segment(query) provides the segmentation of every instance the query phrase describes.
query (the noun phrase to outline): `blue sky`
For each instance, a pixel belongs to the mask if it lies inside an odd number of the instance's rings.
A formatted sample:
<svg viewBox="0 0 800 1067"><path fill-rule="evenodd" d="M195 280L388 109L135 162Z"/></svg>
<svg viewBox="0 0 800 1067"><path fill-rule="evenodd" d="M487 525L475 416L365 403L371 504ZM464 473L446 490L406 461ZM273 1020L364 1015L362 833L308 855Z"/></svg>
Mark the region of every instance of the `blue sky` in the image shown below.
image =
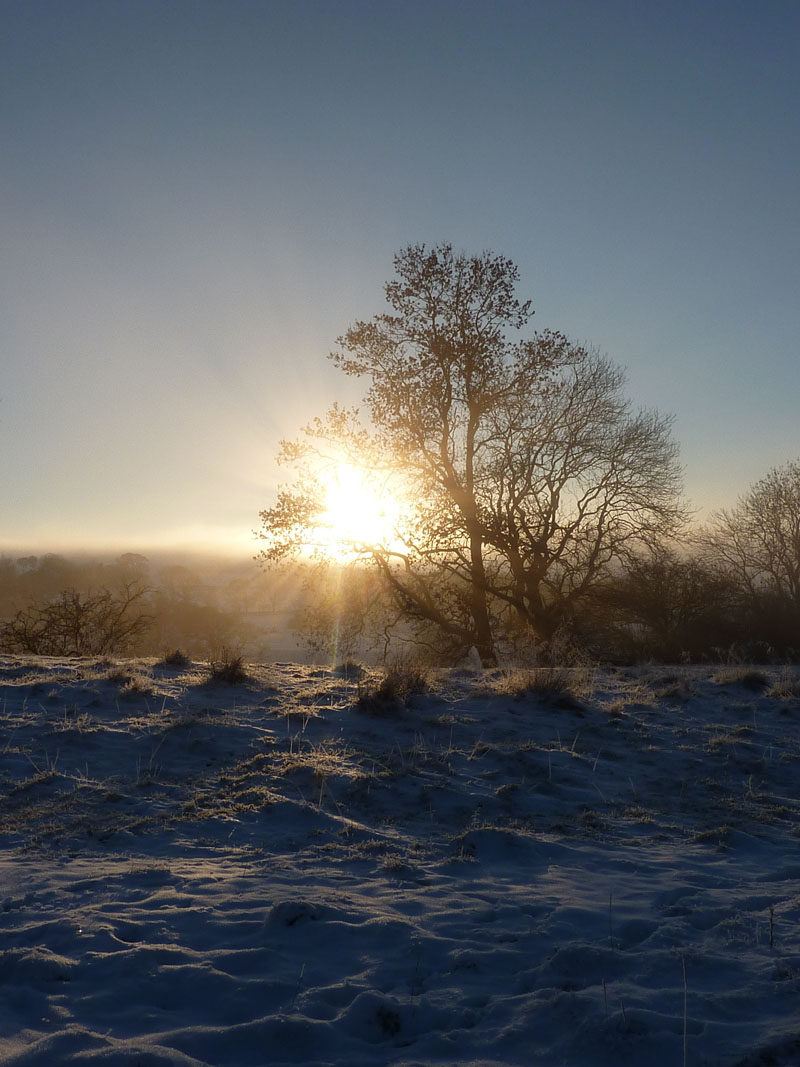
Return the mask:
<svg viewBox="0 0 800 1067"><path fill-rule="evenodd" d="M0 0L0 120L2 124L0 310L1 548L220 543L250 551L249 535L281 476L274 462L278 442L334 400L353 401L359 393L325 359L350 322L379 312L393 253L409 243L449 241L466 253L490 249L513 258L521 270L520 296L532 298L536 325L594 344L626 368L633 402L674 414L690 501L703 513L733 501L769 468L800 456L799 266L800 262L800 6L795 2L446 2L175 0Z"/></svg>

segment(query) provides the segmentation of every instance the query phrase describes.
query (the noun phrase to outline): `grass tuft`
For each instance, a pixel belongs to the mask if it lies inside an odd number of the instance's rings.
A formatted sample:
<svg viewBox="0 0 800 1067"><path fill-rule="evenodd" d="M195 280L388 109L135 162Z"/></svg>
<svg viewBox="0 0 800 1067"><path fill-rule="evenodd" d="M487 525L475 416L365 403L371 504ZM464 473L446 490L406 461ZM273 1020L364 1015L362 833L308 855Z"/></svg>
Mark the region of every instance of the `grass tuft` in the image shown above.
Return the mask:
<svg viewBox="0 0 800 1067"><path fill-rule="evenodd" d="M191 659L179 648L165 654L157 666L180 669L184 669L191 665Z"/></svg>
<svg viewBox="0 0 800 1067"><path fill-rule="evenodd" d="M120 690L120 697L124 699L133 699L139 697L147 697L153 695L153 689L148 680L140 676L135 675L129 678L122 686Z"/></svg>
<svg viewBox="0 0 800 1067"><path fill-rule="evenodd" d="M547 668L539 668L531 671L515 672L502 679L498 691L517 700L533 699L564 708L575 708L580 707L578 695L569 673L562 670Z"/></svg>
<svg viewBox="0 0 800 1067"><path fill-rule="evenodd" d="M234 656L224 649L220 660L210 662L208 667L209 671L209 683L214 684L239 685L250 681L250 677L244 667L242 655Z"/></svg>
<svg viewBox="0 0 800 1067"><path fill-rule="evenodd" d="M358 662L351 660L347 660L335 666L333 670L334 674L347 680L362 678L365 672L363 667Z"/></svg>
<svg viewBox="0 0 800 1067"><path fill-rule="evenodd" d="M382 679L375 685L360 688L355 707L361 712L377 715L390 713L408 705L414 696L424 693L429 689L428 675L424 668L407 662L398 661L386 671Z"/></svg>
<svg viewBox="0 0 800 1067"><path fill-rule="evenodd" d="M766 692L767 696L781 701L788 702L800 700L800 675L787 669L783 671L778 679Z"/></svg>
<svg viewBox="0 0 800 1067"><path fill-rule="evenodd" d="M750 668L730 668L718 672L712 677L712 681L720 685L735 685L753 692L761 692L767 688L769 680L766 674L762 671Z"/></svg>

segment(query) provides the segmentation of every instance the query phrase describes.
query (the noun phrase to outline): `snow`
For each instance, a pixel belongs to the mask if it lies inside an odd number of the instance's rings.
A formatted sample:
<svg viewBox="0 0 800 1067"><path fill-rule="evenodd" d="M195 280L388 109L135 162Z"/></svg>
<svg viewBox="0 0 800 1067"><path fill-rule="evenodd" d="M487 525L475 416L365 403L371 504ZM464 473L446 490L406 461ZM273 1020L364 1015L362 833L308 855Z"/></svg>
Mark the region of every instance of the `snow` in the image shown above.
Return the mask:
<svg viewBox="0 0 800 1067"><path fill-rule="evenodd" d="M253 665L243 686L211 685L202 663L174 670L147 660L108 662L0 658L0 1063L16 1065L382 1065L697 1065L786 1067L800 1062L800 864L799 839L800 682L787 671L649 668L560 672L551 688L525 689L523 676L473 670L431 672L429 691L406 704L357 706L374 677L293 664Z"/></svg>

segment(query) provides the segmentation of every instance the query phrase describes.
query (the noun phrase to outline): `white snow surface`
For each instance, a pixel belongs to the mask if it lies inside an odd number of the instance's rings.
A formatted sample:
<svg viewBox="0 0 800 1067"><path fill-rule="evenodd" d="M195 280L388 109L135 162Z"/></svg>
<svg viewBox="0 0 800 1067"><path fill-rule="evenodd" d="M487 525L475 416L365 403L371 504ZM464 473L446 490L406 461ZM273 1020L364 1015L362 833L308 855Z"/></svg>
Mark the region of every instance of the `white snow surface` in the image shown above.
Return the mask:
<svg viewBox="0 0 800 1067"><path fill-rule="evenodd" d="M561 672L550 689L525 690L522 675L472 670L431 672L429 691L405 703L358 710L357 699L375 677L293 664L253 665L244 685L210 685L204 664L174 670L147 660L107 662L0 657L0 1062L18 1067L91 1064L160 1067L272 1065L501 1065L773 1067L800 1063L800 682L791 672L658 667Z"/></svg>

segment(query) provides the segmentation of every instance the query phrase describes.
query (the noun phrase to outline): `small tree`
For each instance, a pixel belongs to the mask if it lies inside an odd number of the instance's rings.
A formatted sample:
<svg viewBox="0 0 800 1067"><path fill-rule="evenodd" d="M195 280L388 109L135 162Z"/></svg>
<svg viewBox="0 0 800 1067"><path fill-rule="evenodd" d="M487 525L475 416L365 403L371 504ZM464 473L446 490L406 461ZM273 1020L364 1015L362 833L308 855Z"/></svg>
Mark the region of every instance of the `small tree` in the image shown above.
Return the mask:
<svg viewBox="0 0 800 1067"><path fill-rule="evenodd" d="M320 461L338 455L364 468L386 472L402 485L405 507L391 539L353 544L354 553L380 573L404 626L427 636L434 628L441 644L453 658L475 646L483 665L496 664L499 649L531 640L546 644L600 579L611 561L674 528L684 517L678 499L681 478L668 420L649 412L632 412L623 394L624 374L600 355L549 330L524 340L514 336L531 318L530 303L516 299L517 268L507 259L487 253L466 258L445 245L430 249L413 245L395 257L396 278L385 286L390 311L348 329L332 359L346 374L367 379L368 426L337 406L306 428L304 440L283 444L281 458L296 465L297 482L280 493L275 506L261 513L267 560L314 545L324 503L317 471Z"/></svg>
<svg viewBox="0 0 800 1067"><path fill-rule="evenodd" d="M128 583L116 592L105 589L93 594L83 594L74 590L65 590L53 599L21 610L8 622L0 626L0 650L10 654L27 654L58 656L93 656L127 652L151 625L151 617L142 611L147 590L134 583Z"/></svg>
<svg viewBox="0 0 800 1067"><path fill-rule="evenodd" d="M788 600L800 607L800 462L793 462L773 469L747 492L733 509L722 509L715 514L702 539L708 554L718 567L728 572L753 595L767 592L776 597Z"/></svg>
<svg viewBox="0 0 800 1067"><path fill-rule="evenodd" d="M740 610L748 617L752 641L762 641L785 652L800 650L800 462L791 462L773 469L741 498L735 507L718 511L699 538L709 563L737 584L740 598Z"/></svg>

